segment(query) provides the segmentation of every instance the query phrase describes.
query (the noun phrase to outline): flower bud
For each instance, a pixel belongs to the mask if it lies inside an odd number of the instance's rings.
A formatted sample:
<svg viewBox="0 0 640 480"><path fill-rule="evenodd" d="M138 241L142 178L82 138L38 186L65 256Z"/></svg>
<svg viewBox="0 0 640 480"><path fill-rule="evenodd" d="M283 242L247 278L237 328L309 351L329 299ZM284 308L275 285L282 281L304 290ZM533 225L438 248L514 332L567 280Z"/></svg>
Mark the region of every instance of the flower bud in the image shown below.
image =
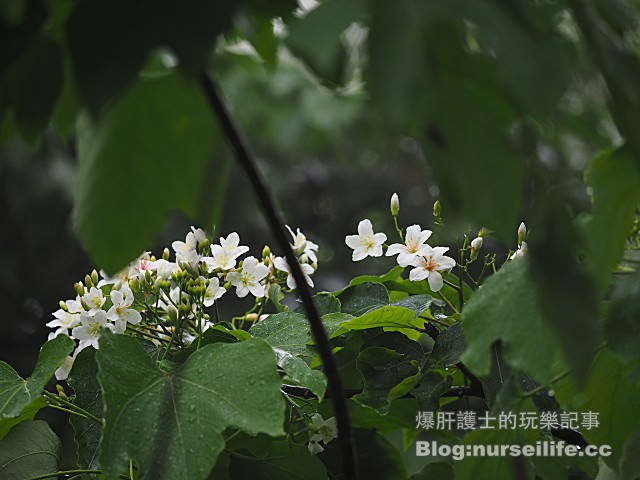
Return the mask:
<svg viewBox="0 0 640 480"><path fill-rule="evenodd" d="M262 251L262 258L265 259L269 257L271 253L270 247L267 245L265 245Z"/></svg>
<svg viewBox="0 0 640 480"><path fill-rule="evenodd" d="M77 295L82 296L85 294L83 282L78 282L74 284L74 288Z"/></svg>
<svg viewBox="0 0 640 480"><path fill-rule="evenodd" d="M91 273L92 284L97 285L99 282L99 277L98 273L94 268Z"/></svg>
<svg viewBox="0 0 640 480"><path fill-rule="evenodd" d="M436 218L440 217L441 211L441 205L438 199L436 201L433 205L433 214Z"/></svg>
<svg viewBox="0 0 640 480"><path fill-rule="evenodd" d="M526 225L522 221L518 229L518 244L520 245L526 238L527 232Z"/></svg>
<svg viewBox="0 0 640 480"><path fill-rule="evenodd" d="M90 288L94 285L93 284L91 277L89 275L85 275L84 281L85 279L85 284L86 284L88 288Z"/></svg>
<svg viewBox="0 0 640 480"><path fill-rule="evenodd" d="M162 255L162 259L166 261L168 261L170 256L170 252L168 248L164 248Z"/></svg>
<svg viewBox="0 0 640 480"><path fill-rule="evenodd" d="M63 311L68 312L68 307L64 301L60 300L59 302L59 306Z"/></svg>
<svg viewBox="0 0 640 480"><path fill-rule="evenodd" d="M61 384L56 384L56 389L59 397L63 399L67 400L68 398L64 389Z"/></svg>
<svg viewBox="0 0 640 480"><path fill-rule="evenodd" d="M471 243L471 250L470 255L472 260L475 260L477 257L479 252L482 247L483 243L483 238L479 236L478 235Z"/></svg>
<svg viewBox="0 0 640 480"><path fill-rule="evenodd" d="M400 207L399 200L397 193L393 193L390 200L390 210L393 217L397 216L399 212Z"/></svg>
<svg viewBox="0 0 640 480"><path fill-rule="evenodd" d="M310 263L309 262L309 258L307 254L302 254L299 258L299 263L304 264Z"/></svg>

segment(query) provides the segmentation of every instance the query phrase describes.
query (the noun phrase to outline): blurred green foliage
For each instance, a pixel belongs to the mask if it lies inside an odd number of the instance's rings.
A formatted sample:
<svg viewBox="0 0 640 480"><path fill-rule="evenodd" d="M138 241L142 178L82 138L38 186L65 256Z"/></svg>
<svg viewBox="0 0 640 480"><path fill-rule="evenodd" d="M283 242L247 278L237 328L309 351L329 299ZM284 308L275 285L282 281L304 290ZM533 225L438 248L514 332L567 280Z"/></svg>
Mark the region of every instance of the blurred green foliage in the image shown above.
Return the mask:
<svg viewBox="0 0 640 480"><path fill-rule="evenodd" d="M550 331L560 347L547 355L562 357L575 375L576 387L593 393L606 379L606 365L625 373L633 360L628 345L638 345L637 290L616 267L623 257L640 198L640 47L639 2L630 0L441 0L437 1L331 0L298 5L291 0L201 1L178 5L171 1L8 0L0 3L0 302L3 306L1 352L25 376L45 335L43 325L59 299L71 296L71 285L89 269L88 257L100 267L113 272L139 253L179 236L191 222L219 235L236 229L257 248L270 239L248 184L235 165L197 87L198 74L206 69L219 80L234 116L252 148L287 221L321 244L319 287L332 290L342 287L359 268L349 263L343 239L363 216L392 230L384 207L392 191L400 192L402 218L431 225L431 202L440 197L447 231L460 233L485 227L494 232L494 248L514 247L516 227L522 219L529 223L530 268L518 282L527 287L527 301L539 303L542 322L535 331ZM526 331L496 328L490 336L504 339L506 362L518 357L510 353L526 340ZM605 337L621 358L602 357L596 365L597 378L590 376L595 351ZM518 299L504 298L499 321L518 318ZM515 367L531 362L531 352L525 349ZM477 310L496 293L489 291L476 300ZM438 229L439 240L454 245L456 239ZM623 446L632 428L620 429L618 443ZM373 268L380 274L389 264L381 259ZM362 433L362 444L381 442ZM616 286L611 314L608 293ZM638 384L623 384L632 393Z"/></svg>

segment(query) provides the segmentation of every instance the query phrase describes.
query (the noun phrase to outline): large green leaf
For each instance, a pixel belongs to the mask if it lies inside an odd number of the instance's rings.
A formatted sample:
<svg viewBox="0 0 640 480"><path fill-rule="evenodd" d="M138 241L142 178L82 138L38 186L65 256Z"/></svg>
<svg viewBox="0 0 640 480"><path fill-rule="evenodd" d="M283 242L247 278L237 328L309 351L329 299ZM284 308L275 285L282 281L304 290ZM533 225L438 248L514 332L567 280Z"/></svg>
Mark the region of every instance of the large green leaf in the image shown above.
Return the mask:
<svg viewBox="0 0 640 480"><path fill-rule="evenodd" d="M203 95L196 84L175 73L158 78L150 78L140 82L131 89L102 116L95 120L85 114L78 123L78 143L79 165L76 198L73 215L75 229L94 261L108 272L112 274L143 251L152 247L157 233L162 227L169 212L179 210L194 216L200 196L200 182L218 134L217 129Z"/></svg>
<svg viewBox="0 0 640 480"><path fill-rule="evenodd" d="M527 372L541 382L549 382L553 376L552 367L560 348L555 334L544 322L535 291L535 287L529 276L526 257L508 263L497 273L489 278L470 300L462 314L464 336L467 341L467 350L460 358L471 370L480 375L488 375L493 354L491 346L496 340L502 340L503 353L508 363ZM545 355L540 355L541 348L545 351Z"/></svg>
<svg viewBox="0 0 640 480"><path fill-rule="evenodd" d="M224 446L224 440L221 434L228 426L253 434L261 432L271 435L283 435L284 406L280 390L280 379L276 372L275 356L270 346L260 339L251 339L243 342L228 344L219 343L206 345L190 356L184 364L173 367L158 368L133 337L104 333L101 337L97 359L99 367L99 380L103 390L105 406L105 420L100 460L107 479L112 479L128 468L130 458L140 467L139 479L206 479Z"/></svg>
<svg viewBox="0 0 640 480"><path fill-rule="evenodd" d="M585 174L586 180L593 190L593 217L589 224L589 254L587 258L594 278L601 293L605 293L610 282L610 273L621 259L625 243L631 229L636 208L640 203L640 169L636 168L631 157L623 149L602 154L593 160Z"/></svg>
<svg viewBox="0 0 640 480"><path fill-rule="evenodd" d="M68 384L72 387L75 393L73 403L88 412L99 418L103 417L103 407L102 394L98 380L98 366L95 358L96 350L92 348L86 348L77 355L73 367L67 380ZM76 451L79 467L85 469L100 469L99 463L100 443L102 432L102 426L93 420L72 414L69 419L74 431L74 438L76 445ZM88 478L95 478L92 476L84 475Z"/></svg>
<svg viewBox="0 0 640 480"><path fill-rule="evenodd" d="M616 468L623 453L625 443L638 428L638 411L640 411L640 385L630 377L634 374L633 367L624 365L607 350L603 350L598 355L591 369L584 392L577 391L570 378L560 383L554 390L559 401L568 410L582 413L596 412L599 426L595 428L580 430L587 442L597 445L611 445L612 455L603 459L610 467Z"/></svg>
<svg viewBox="0 0 640 480"><path fill-rule="evenodd" d="M11 418L4 418L0 419L0 440L2 440L14 426L26 420L32 420L39 411L47 405L47 403L44 397L38 397L28 404L17 417Z"/></svg>
<svg viewBox="0 0 640 480"><path fill-rule="evenodd" d="M190 73L199 73L205 62L208 51L220 33L228 27L238 2L228 0L213 2L201 0L180 4L166 0L141 0L134 3L114 3L107 0L79 1L67 24L67 37L79 90L85 101L93 111L97 111L107 101L121 94L135 78L153 47L168 47L178 56L180 67Z"/></svg>
<svg viewBox="0 0 640 480"><path fill-rule="evenodd" d="M600 322L598 316L598 297L595 284L584 263L580 261L577 254L583 247L583 239L576 223L569 210L570 194L561 187L550 188L536 202L531 223L535 228L527 238L529 249L529 269L540 308L547 326L555 332L564 352L564 357L578 379L583 382L588 374L588 367L594 357L595 350L600 340ZM576 332L581 332L578 340Z"/></svg>
<svg viewBox="0 0 640 480"><path fill-rule="evenodd" d="M310 332L308 322L305 316L299 313L287 312L270 315L265 319L253 325L250 332L256 337L261 338L268 342L272 347L281 349L294 355L310 359L315 355L315 351L311 346L307 345L310 339Z"/></svg>
<svg viewBox="0 0 640 480"><path fill-rule="evenodd" d="M0 443L0 477L4 480L24 480L36 476L58 471L62 456L62 446L60 440L45 421L38 420L27 420L14 427Z"/></svg>
<svg viewBox="0 0 640 480"><path fill-rule="evenodd" d="M0 362L0 418L19 416L25 407L41 395L42 390L73 349L76 344L67 336L61 335L43 344L35 367L31 377L26 380L22 379L13 368L4 362Z"/></svg>

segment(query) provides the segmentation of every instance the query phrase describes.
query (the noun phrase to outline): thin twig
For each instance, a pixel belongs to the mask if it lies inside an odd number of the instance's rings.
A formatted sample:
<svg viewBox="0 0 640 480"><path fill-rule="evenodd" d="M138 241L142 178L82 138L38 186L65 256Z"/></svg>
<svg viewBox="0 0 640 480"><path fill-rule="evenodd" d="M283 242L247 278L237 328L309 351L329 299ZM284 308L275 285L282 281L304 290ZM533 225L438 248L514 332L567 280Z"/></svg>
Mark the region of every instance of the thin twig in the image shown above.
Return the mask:
<svg viewBox="0 0 640 480"><path fill-rule="evenodd" d="M201 86L223 132L225 138L239 164L243 167L265 216L277 244L282 249L293 276L309 322L310 328L327 376L328 387L332 394L334 412L336 417L343 464L343 479L357 479L355 448L352 441L351 422L338 369L329 344L328 337L314 303L298 261L289 243L281 220L275 208L274 203L259 173L252 157L229 113L213 80L207 73L203 72L200 79Z"/></svg>

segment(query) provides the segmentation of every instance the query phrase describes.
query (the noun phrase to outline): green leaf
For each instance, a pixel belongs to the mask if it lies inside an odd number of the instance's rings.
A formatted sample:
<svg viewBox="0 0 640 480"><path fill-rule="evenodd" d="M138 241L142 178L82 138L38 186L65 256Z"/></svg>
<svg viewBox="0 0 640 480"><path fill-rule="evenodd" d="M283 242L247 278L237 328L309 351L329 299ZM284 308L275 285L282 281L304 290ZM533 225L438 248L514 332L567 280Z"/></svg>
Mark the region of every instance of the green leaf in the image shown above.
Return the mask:
<svg viewBox="0 0 640 480"><path fill-rule="evenodd" d="M571 6L575 20L583 34L590 53L593 57L606 83L610 97L611 108L614 120L619 131L625 138L629 147L633 153L632 159L636 161L636 167L640 168L640 137L637 119L637 112L640 107L640 99L637 94L637 86L640 81L640 61L635 51L630 47L629 43L612 31L598 14L591 2L572 2Z"/></svg>
<svg viewBox="0 0 640 480"><path fill-rule="evenodd" d="M86 348L77 355L67 381L69 385L75 392L73 403L88 412L99 418L103 418L103 405L102 394L98 380L98 366L95 358L96 350L92 348ZM99 461L102 426L93 420L76 415L70 415L69 420L73 429L76 446L77 462L79 467L85 469L100 469ZM82 478L95 478L95 475L86 475Z"/></svg>
<svg viewBox="0 0 640 480"><path fill-rule="evenodd" d="M156 235L163 226L168 213L177 210L195 216L199 195L199 188L183 188L201 177L218 135L218 131L203 95L196 84L177 74L171 74L160 78L147 79L140 82L102 116L94 121L87 115L82 116L78 125L78 145L79 165L75 206L73 214L74 226L85 247L95 262L111 274L154 244ZM124 188L127 194L115 194Z"/></svg>
<svg viewBox="0 0 640 480"><path fill-rule="evenodd" d="M640 459L637 454L640 449L640 427L637 427L635 431L624 445L622 457L620 461L620 473L622 478L628 479L632 479L640 477Z"/></svg>
<svg viewBox="0 0 640 480"><path fill-rule="evenodd" d="M446 207L445 217L451 226L461 226L464 220L490 228L500 237L506 240L512 235L514 225L518 224L522 201L523 167L521 157L508 142L506 130L513 118L512 106L507 103L503 91L495 82L492 66L483 58L465 53L463 48L459 46L452 51L452 47L432 53L434 66L428 81L430 86L426 91L427 104L421 121L422 145L442 195L441 201ZM454 45L461 34L459 29L435 28L426 41L433 45ZM490 193L486 191L486 185L492 185Z"/></svg>
<svg viewBox="0 0 640 480"><path fill-rule="evenodd" d="M42 391L50 379L74 348L75 344L68 336L61 335L43 344L38 359L31 377L26 380L22 379L13 368L4 362L0 362L0 418L19 416L25 407L40 396Z"/></svg>
<svg viewBox="0 0 640 480"><path fill-rule="evenodd" d="M407 308L395 306L385 306L368 312L353 319L341 323L340 328L331 335L331 339L348 331L381 328L388 332L396 331L405 334L409 339L416 340L420 335L420 331L423 327L423 321L415 316L415 312Z"/></svg>
<svg viewBox="0 0 640 480"><path fill-rule="evenodd" d="M343 31L363 14L363 2L356 0L341 1L337 0L330 0L319 5L303 17L290 23L289 28L289 34L285 40L286 44L294 54L302 59L321 80L331 85L340 85L344 80L345 52L340 37Z"/></svg>
<svg viewBox="0 0 640 480"><path fill-rule="evenodd" d="M307 448L301 445L292 444L287 441L270 441L262 436L255 438L244 437L242 443L234 441L234 449L240 453L256 457L251 459L232 456L230 466L231 478L238 479L273 480L277 479L306 480L326 480L327 474L324 466L318 458L310 454Z"/></svg>
<svg viewBox="0 0 640 480"><path fill-rule="evenodd" d="M529 269L540 308L547 326L555 332L564 352L564 357L574 374L580 381L584 381L589 374L588 367L594 356L601 335L600 331L601 325L598 315L598 297L595 284L584 263L579 260L577 254L583 247L580 232L567 206L571 196L562 188L550 188L536 203L531 224L536 226L531 235L527 237L528 245ZM581 340L576 342L576 334L579 330Z"/></svg>
<svg viewBox="0 0 640 480"><path fill-rule="evenodd" d="M397 280L401 278L401 274L405 271L405 268L397 265L389 271L384 274L376 276L377 275L365 275L356 277L351 280L348 285L341 290L339 290L333 294L337 296L341 294L349 288L366 283L380 283L385 284L390 281Z"/></svg>
<svg viewBox="0 0 640 480"><path fill-rule="evenodd" d="M34 476L57 472L62 459L62 446L60 440L45 421L37 420L27 420L14 427L0 443L0 477L4 480L24 480Z"/></svg>
<svg viewBox="0 0 640 480"><path fill-rule="evenodd" d="M107 0L80 1L67 22L67 36L76 78L81 95L92 111L96 112L109 100L120 95L135 78L145 62L151 50L156 47L168 47L178 56L180 68L191 74L199 74L218 35L228 27L238 3L230 0L211 2L204 0L195 0L187 6L167 1L142 0L127 5L126 14ZM118 31L119 35L112 35L113 31ZM190 158L186 155L180 158Z"/></svg>
<svg viewBox="0 0 640 480"><path fill-rule="evenodd" d="M466 346L463 329L461 323L457 323L443 331L438 335L431 353L430 359L446 367L460 362L460 356L464 353Z"/></svg>
<svg viewBox="0 0 640 480"><path fill-rule="evenodd" d="M451 378L447 376L445 377L433 371L429 371L420 378L418 383L411 393L417 400L421 411L434 411L438 410L440 397L450 388L451 382Z"/></svg>
<svg viewBox="0 0 640 480"><path fill-rule="evenodd" d="M0 419L0 439L1 441L15 425L27 420L32 420L39 411L47 405L46 400L42 397L38 397L28 404L16 418L6 418Z"/></svg>
<svg viewBox="0 0 640 480"><path fill-rule="evenodd" d="M279 284L271 284L268 290L268 298L271 303L277 312L283 312L289 310L286 306L281 303L284 298L284 294Z"/></svg>
<svg viewBox="0 0 640 480"><path fill-rule="evenodd" d="M632 225L636 208L640 203L640 169L636 168L631 157L623 150L604 152L592 161L585 174L586 180L593 190L593 217L588 226L588 238L589 254L586 258L601 295L606 292L611 277L610 272L616 267L622 256L623 250Z"/></svg>
<svg viewBox="0 0 640 480"><path fill-rule="evenodd" d="M321 400L326 390L327 382L325 375L320 371L311 369L305 361L298 357L278 348L274 348L277 358L278 365L285 371L286 375L284 379L286 383L291 383L295 385L307 387Z"/></svg>
<svg viewBox="0 0 640 480"><path fill-rule="evenodd" d="M363 378L363 392L353 397L354 400L377 411L381 415L388 413L392 401L408 393L416 384L420 377L420 370L425 358L422 350L419 344L410 340L398 333L394 332L380 335L376 337L366 345L357 357L357 367Z"/></svg>
<svg viewBox="0 0 640 480"><path fill-rule="evenodd" d="M347 288L341 291L337 296L341 303L341 312L350 314L354 316L359 316L366 312L385 305L389 305L389 297L386 287L380 283L368 282L363 282Z"/></svg>
<svg viewBox="0 0 640 480"><path fill-rule="evenodd" d="M62 89L63 73L61 48L57 43L41 35L37 35L32 40L27 50L15 63L7 74L5 81L9 100L14 107L16 123L22 135L26 140L31 142L37 139L42 130L47 126L57 100Z"/></svg>
<svg viewBox="0 0 640 480"><path fill-rule="evenodd" d="M362 428L374 429L384 434L403 428L408 428L415 429L416 422L415 417L419 407L415 399L409 398L399 398L391 402L388 412L382 415L373 409L350 400L348 404L353 427Z"/></svg>
<svg viewBox="0 0 640 480"><path fill-rule="evenodd" d="M355 446L358 456L357 462L358 478L363 479L399 479L406 479L408 475L400 452L384 437L374 430L354 429L353 433ZM334 440L326 447L325 451L318 455L325 465L332 479L345 480L342 475L342 466L338 443Z"/></svg>
<svg viewBox="0 0 640 480"><path fill-rule="evenodd" d="M464 459L454 462L455 480L469 480L478 478L478 472L482 472L482 478L497 480L511 480L515 478L519 478L514 459L509 457L481 456L466 456ZM477 445L481 444L492 445L504 445L517 444L521 445L534 443L537 432L533 430L520 430L480 429L470 432L463 440L463 445ZM524 478L531 478L531 462L526 460L521 463L521 467L524 471Z"/></svg>
<svg viewBox="0 0 640 480"><path fill-rule="evenodd" d="M622 358L629 360L636 360L640 355L640 270L635 273L624 275L616 285L611 295L611 305L605 323L605 337L611 349Z"/></svg>
<svg viewBox="0 0 640 480"><path fill-rule="evenodd" d="M467 349L460 359L478 375L487 375L490 369L492 354L491 345L498 340L502 340L503 354L509 364L530 374L537 380L543 383L549 382L553 376L552 366L555 360L555 353L560 350L556 335L544 322L535 291L535 287L529 276L527 257L506 263L498 273L488 278L468 303L462 314L462 327L467 343ZM542 348L546 351L545 355L540 354Z"/></svg>
<svg viewBox="0 0 640 480"><path fill-rule="evenodd" d="M588 442L597 445L607 444L611 446L612 455L603 459L610 467L616 468L623 452L624 445L638 427L637 414L640 408L640 386L629 377L633 374L633 367L622 365L608 350L604 350L599 353L590 369L590 373L584 392L578 392L570 379L566 379L559 383L554 390L559 401L568 411L587 412L598 412L599 427L590 429L582 429L581 433Z"/></svg>
<svg viewBox="0 0 640 480"><path fill-rule="evenodd" d="M310 333L307 319L302 314L290 312L281 313L270 315L265 319L253 325L251 329L251 334L258 338L262 338L273 347L286 351L293 355L310 359L316 354L311 346L307 345L309 341Z"/></svg>
<svg viewBox="0 0 640 480"><path fill-rule="evenodd" d="M190 356L185 363L170 370L160 370L134 338L103 332L97 357L99 372L98 377L103 391L105 406L105 421L100 460L107 478L114 478L128 467L129 459L134 459L145 476L140 478L165 479L189 478L194 480L207 478L225 444L221 433L230 426L252 434L261 432L275 436L283 434L284 408L274 354L270 346L258 338L231 344L218 343L204 346Z"/></svg>
<svg viewBox="0 0 640 480"><path fill-rule="evenodd" d="M433 296L426 294L420 295L413 295L406 297L391 304L393 306L398 306L410 309L414 311L416 316L418 316L427 310L433 302Z"/></svg>
<svg viewBox="0 0 640 480"><path fill-rule="evenodd" d="M342 313L330 313L322 316L323 324L329 338L332 338L334 333L339 330L341 325L345 322L350 320L354 318L353 316L348 314Z"/></svg>

